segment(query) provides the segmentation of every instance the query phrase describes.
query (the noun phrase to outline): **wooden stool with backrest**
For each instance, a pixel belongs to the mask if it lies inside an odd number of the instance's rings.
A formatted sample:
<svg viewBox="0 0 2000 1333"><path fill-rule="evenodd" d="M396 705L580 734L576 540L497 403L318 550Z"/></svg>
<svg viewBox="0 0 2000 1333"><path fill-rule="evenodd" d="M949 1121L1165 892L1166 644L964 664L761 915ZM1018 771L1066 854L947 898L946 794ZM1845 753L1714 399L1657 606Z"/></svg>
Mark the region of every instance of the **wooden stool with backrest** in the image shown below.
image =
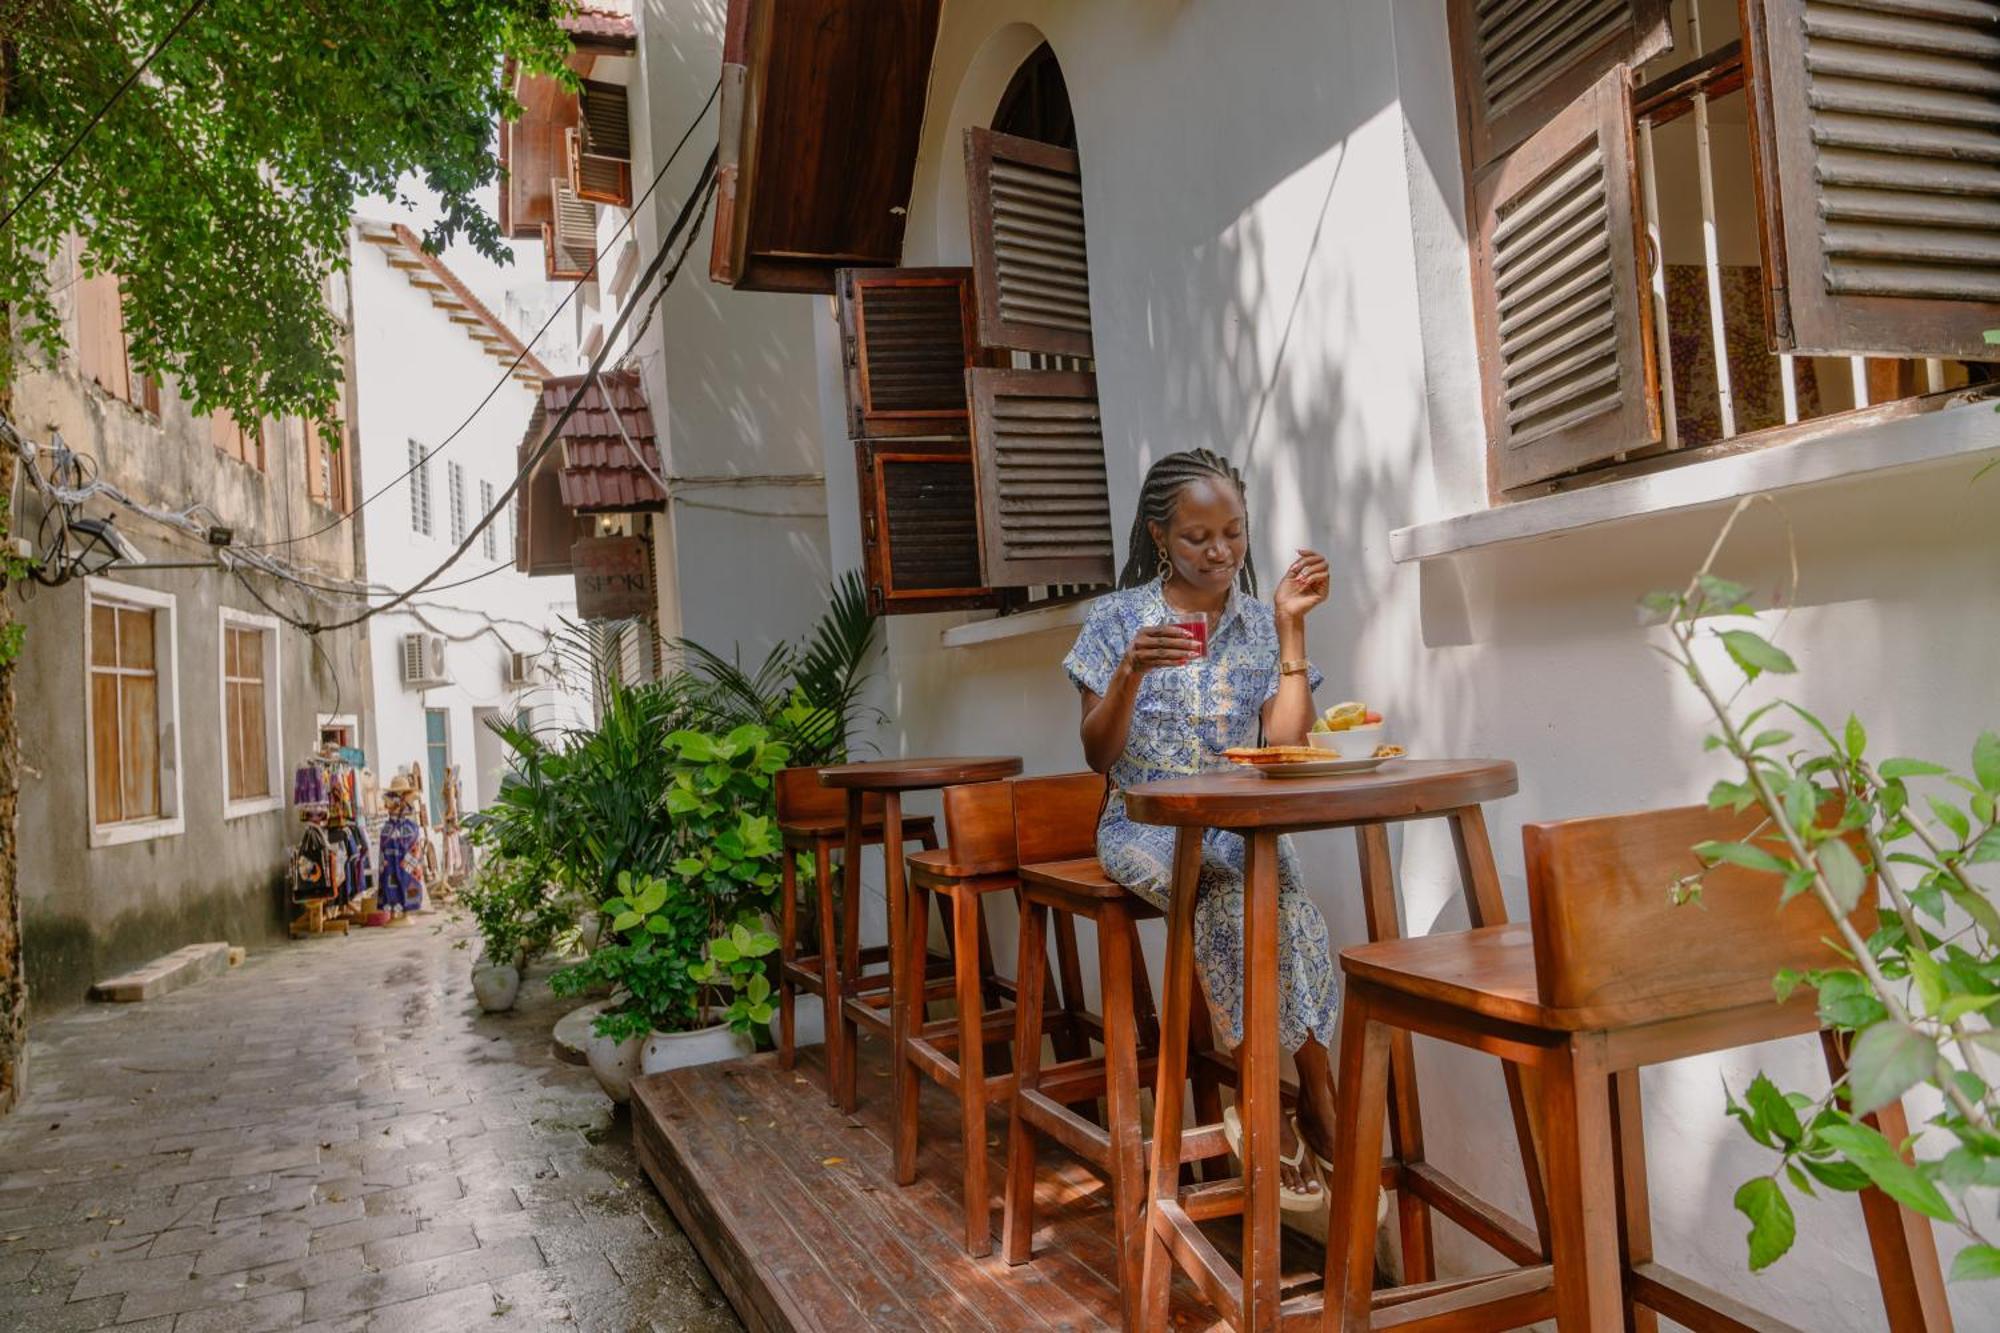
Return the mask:
<svg viewBox="0 0 2000 1333"><path fill-rule="evenodd" d="M1101 774L1019 779L1014 784L1015 836L1021 863L1015 1087L1009 1122L1003 1253L1010 1264L1023 1264L1032 1258L1037 1147L1041 1136L1047 1136L1107 1175L1111 1187L1115 1248L1125 1327L1136 1329L1145 1233L1143 1216L1148 1184L1148 1155L1138 1092L1154 1075L1160 1029L1135 923L1163 916L1160 910L1107 877L1095 854L1097 828L1106 788ZM1066 995L1073 989L1075 921L1091 921L1097 938L1101 1015L1084 1012L1077 1019L1101 1044L1101 1055L1056 1051L1058 1063L1044 1066L1041 1041L1047 932L1053 914ZM1216 1069L1199 1057L1192 1063L1198 1104L1220 1119ZM1183 1144L1183 1162L1228 1155L1220 1134L1189 1134ZM1079 1112L1079 1102L1103 1097L1105 1105L1102 1125ZM1211 1046L1205 1025L1193 1035L1199 1053ZM1071 957L1060 957L1062 941L1068 940Z"/></svg>
<svg viewBox="0 0 2000 1333"><path fill-rule="evenodd" d="M775 809L783 845L780 920L780 962L777 987L779 1019L778 1056L782 1068L793 1068L796 1056L796 996L800 989L826 998L825 969L840 965L838 952L829 953L829 942L843 939L834 900L834 854L845 840L846 793L822 786L813 767L782 769L775 777ZM814 867L815 954L800 955L797 855L811 854ZM880 846L883 836L882 797L873 793L865 799L864 846ZM929 817L914 817L903 820L904 837L928 850L937 847L934 821ZM887 962L887 945L861 951L863 966ZM838 1017L829 1012L824 1019L830 1026ZM845 915L858 923L858 914L849 909Z"/></svg>
<svg viewBox="0 0 2000 1333"><path fill-rule="evenodd" d="M1553 1316L1563 1333L1655 1329L1658 1314L1697 1330L1775 1330L1787 1327L1653 1261L1641 1119L1639 1067L1821 1030L1811 988L1776 1004L1772 984L1776 972L1842 966L1824 910L1810 893L1780 905L1780 878L1726 865L1708 873L1700 905L1674 906L1668 889L1697 868L1696 843L1752 839L1761 818L1690 807L1527 826L1524 832L1532 927L1516 924L1368 944L1342 951L1347 988L1342 1024L1334 1213L1330 1221L1325 1299L1342 1329L1369 1329L1372 1314L1397 1326L1448 1310L1464 1321L1452 1328L1512 1328ZM1551 1265L1530 1266L1481 1282L1371 1293L1375 1211L1391 1034L1396 1028L1494 1054L1539 1076ZM1930 1224L1871 1188L1860 1197L1891 1330L1946 1330L1951 1324ZM1870 1118L1893 1143L1908 1132L1900 1102ZM1875 928L1873 885L1852 917L1864 937ZM1837 1079L1845 1068L1837 1041L1822 1031L1828 1065Z"/></svg>
<svg viewBox="0 0 2000 1333"><path fill-rule="evenodd" d="M954 977L945 984L956 1005L953 1019L934 1022L913 1014L900 1057L959 1098L964 1164L965 1245L970 1254L991 1253L986 1120L989 1105L1006 1103L1014 1093L1009 1044L1016 1035L1015 983L994 974L983 911L986 895L1019 890L1014 793L1020 779L948 787L941 793L947 841L943 849L920 852L906 859L908 921L927 923L930 898L937 897L945 926L955 939L978 939L979 954L957 949ZM1038 975L1035 1032L1054 1036L1058 1049L1076 1055L1088 1050L1074 930L1062 936L1064 990L1058 995L1053 980ZM894 1109L895 1176L900 1185L915 1181L919 1123L916 1103L922 1084L911 1078L903 1087L905 1103ZM987 1047L1001 1046L999 1071L988 1073Z"/></svg>

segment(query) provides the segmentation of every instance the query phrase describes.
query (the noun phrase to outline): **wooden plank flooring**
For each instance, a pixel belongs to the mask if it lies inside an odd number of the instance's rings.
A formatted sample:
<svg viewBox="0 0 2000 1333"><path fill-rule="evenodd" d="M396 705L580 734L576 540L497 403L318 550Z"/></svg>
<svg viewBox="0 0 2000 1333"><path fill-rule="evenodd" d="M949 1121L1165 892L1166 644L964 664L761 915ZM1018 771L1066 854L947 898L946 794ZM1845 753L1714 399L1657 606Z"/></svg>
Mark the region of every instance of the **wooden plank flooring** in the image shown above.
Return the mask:
<svg viewBox="0 0 2000 1333"><path fill-rule="evenodd" d="M962 1250L961 1169L955 1104L942 1089L925 1082L918 1182L904 1189L894 1185L887 1128L889 1081L885 1042L863 1041L861 1109L849 1118L825 1102L820 1047L802 1049L797 1071L782 1071L770 1054L640 1079L634 1086L634 1135L642 1163L748 1327L761 1330L1116 1329L1119 1322L1107 1184L1055 1148L1046 1150L1039 1179L1035 1261L1015 1268L998 1255L1004 1107L989 1122L996 1254L976 1260ZM1215 1318L1185 1281L1175 1282L1173 1328L1209 1329ZM1318 1249L1303 1245L1286 1268L1318 1266Z"/></svg>

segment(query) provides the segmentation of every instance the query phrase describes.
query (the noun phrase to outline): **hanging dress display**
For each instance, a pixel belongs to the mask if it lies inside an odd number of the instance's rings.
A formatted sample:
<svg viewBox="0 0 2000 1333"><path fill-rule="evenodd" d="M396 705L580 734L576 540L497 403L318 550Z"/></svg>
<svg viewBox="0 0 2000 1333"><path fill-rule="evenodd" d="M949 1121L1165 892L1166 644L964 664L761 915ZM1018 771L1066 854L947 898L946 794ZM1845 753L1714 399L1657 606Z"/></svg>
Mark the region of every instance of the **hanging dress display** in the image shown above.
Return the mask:
<svg viewBox="0 0 2000 1333"><path fill-rule="evenodd" d="M424 849L426 841L417 817L412 811L413 791L407 779L399 774L385 792L386 815L379 838L380 862L376 877L378 907L387 910L414 910L423 906L424 886Z"/></svg>

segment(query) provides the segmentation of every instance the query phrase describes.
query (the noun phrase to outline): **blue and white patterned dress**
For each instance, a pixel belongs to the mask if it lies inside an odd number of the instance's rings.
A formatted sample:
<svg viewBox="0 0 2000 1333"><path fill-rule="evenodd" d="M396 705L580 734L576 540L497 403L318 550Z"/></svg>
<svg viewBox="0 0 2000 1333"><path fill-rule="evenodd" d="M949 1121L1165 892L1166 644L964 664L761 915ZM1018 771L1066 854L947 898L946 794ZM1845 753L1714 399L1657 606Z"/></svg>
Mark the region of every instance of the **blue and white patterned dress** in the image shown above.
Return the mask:
<svg viewBox="0 0 2000 1333"><path fill-rule="evenodd" d="M1098 833L1098 856L1108 876L1164 909L1170 892L1175 830L1129 820L1121 792L1140 783L1232 768L1222 754L1227 748L1257 744L1262 709L1277 693L1279 652L1273 610L1263 602L1233 591L1202 659L1185 667L1153 669L1142 676L1125 747L1110 771L1112 790ZM1309 1037L1331 1044L1339 1001L1326 921L1302 887L1297 854L1288 837L1279 844L1279 1038L1285 1050L1294 1051ZM1211 829L1206 835L1194 922L1194 953L1218 1027L1218 1039L1233 1047L1241 1040L1243 1001L1243 922L1244 844L1240 835ZM1103 696L1132 639L1141 628L1185 618L1168 610L1159 581L1106 594L1095 603L1063 667L1077 687ZM1316 669L1309 678L1314 689L1322 682Z"/></svg>

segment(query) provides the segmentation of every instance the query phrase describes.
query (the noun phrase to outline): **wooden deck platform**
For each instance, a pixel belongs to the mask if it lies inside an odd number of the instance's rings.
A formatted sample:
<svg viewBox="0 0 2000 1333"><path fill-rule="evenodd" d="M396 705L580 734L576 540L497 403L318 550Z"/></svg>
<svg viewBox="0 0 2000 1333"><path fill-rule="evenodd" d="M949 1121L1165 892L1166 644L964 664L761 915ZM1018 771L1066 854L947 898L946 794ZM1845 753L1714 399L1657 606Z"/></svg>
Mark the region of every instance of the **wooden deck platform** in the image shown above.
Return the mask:
<svg viewBox="0 0 2000 1333"><path fill-rule="evenodd" d="M861 1109L851 1118L826 1104L819 1047L802 1049L797 1072L781 1071L772 1055L643 1078L634 1084L634 1129L640 1160L744 1321L753 1330L1117 1329L1119 1322L1107 1184L1058 1150L1047 1151L1039 1185L1035 1261L1015 1268L998 1256L1004 1109L991 1120L996 1254L980 1260L964 1254L956 1110L946 1092L925 1082L919 1181L904 1189L894 1184L887 1128L889 1084L885 1043L863 1041ZM1209 1329L1214 1317L1185 1281L1175 1282L1173 1328ZM1301 1239L1285 1265L1302 1276L1319 1266L1320 1251Z"/></svg>

